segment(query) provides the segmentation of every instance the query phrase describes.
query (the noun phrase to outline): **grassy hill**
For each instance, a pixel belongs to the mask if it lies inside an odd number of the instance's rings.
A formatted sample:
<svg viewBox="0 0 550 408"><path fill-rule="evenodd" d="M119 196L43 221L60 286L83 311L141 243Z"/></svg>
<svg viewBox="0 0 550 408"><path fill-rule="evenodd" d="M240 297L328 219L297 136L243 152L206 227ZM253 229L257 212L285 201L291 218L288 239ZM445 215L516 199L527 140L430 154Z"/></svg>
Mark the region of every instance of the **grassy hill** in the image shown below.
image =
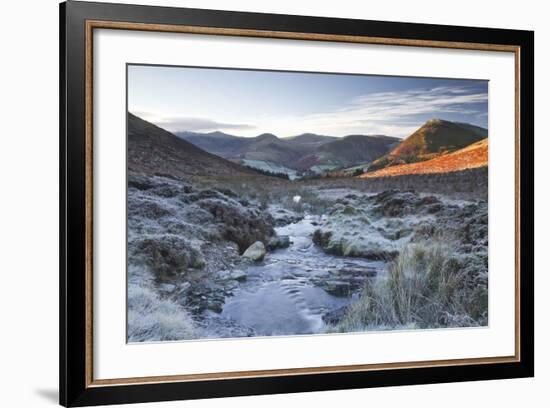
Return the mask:
<svg viewBox="0 0 550 408"><path fill-rule="evenodd" d="M362 178L369 178L418 174L426 174L445 173L477 168L488 166L488 137L457 151L441 155L432 159L420 162L390 166L373 172L366 173L360 176Z"/></svg>
<svg viewBox="0 0 550 408"><path fill-rule="evenodd" d="M464 123L453 122L437 119L433 119L428 121L410 136L404 140L389 153L373 162L368 171L374 171L392 166L425 161L460 149L487 137L488 135L487 129Z"/></svg>

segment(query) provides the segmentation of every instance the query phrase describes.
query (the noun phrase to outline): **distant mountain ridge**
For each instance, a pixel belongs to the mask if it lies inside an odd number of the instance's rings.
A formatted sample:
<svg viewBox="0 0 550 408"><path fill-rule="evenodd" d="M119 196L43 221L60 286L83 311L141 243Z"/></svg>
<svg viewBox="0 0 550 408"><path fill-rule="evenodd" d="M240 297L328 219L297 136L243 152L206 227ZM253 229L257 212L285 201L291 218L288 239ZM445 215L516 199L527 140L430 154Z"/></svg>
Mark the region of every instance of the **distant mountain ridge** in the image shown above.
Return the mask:
<svg viewBox="0 0 550 408"><path fill-rule="evenodd" d="M488 137L488 131L486 129L465 123L447 121L439 119L433 119L428 121L411 135L406 138L387 154L374 161L369 167L368 171L374 171L392 166L418 162L435 158L441 155L456 151L478 141Z"/></svg>
<svg viewBox="0 0 550 408"><path fill-rule="evenodd" d="M211 153L236 162L263 163L268 167L275 165L298 171L310 171L323 168L341 168L360 163L369 163L387 152L401 140L397 138L380 135L352 135L341 138L310 133L306 133L291 137L280 138L269 133L250 138L240 137L219 132L204 133L178 132L177 136Z"/></svg>
<svg viewBox="0 0 550 408"><path fill-rule="evenodd" d="M191 143L196 146L213 154L223 157L231 154L247 143L245 138L240 137L224 133L219 131L206 133L186 132L179 132L173 133L178 137Z"/></svg>
<svg viewBox="0 0 550 408"><path fill-rule="evenodd" d="M236 163L264 170L278 169L294 177L301 174L307 174L332 172L359 167L369 172L373 172L391 167L428 161L457 151L486 138L488 134L487 129L465 123L448 121L440 119L433 119L426 122L408 137L403 139L382 135L352 135L337 137L306 133L291 137L280 138L273 134L267 133L248 138L227 134L219 131L207 133L179 132L177 136L208 152Z"/></svg>

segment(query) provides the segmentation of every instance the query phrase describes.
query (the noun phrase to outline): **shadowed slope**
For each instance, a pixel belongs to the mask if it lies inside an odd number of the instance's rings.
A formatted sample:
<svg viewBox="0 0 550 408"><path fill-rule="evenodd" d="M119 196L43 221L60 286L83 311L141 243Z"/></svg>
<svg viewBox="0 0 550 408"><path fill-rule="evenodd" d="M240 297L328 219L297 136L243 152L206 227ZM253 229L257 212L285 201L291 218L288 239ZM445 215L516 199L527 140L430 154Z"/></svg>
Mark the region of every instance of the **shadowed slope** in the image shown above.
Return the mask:
<svg viewBox="0 0 550 408"><path fill-rule="evenodd" d="M219 131L207 133L187 132L177 132L175 135L210 153L226 158L237 151L247 143L247 139L242 137L232 135Z"/></svg>
<svg viewBox="0 0 550 408"><path fill-rule="evenodd" d="M306 169L316 165L331 165L337 168L342 168L365 163L369 163L385 154L401 140L393 137L378 135L349 135L324 144L316 148L314 152L300 159L294 166L299 169Z"/></svg>
<svg viewBox="0 0 550 408"><path fill-rule="evenodd" d="M237 177L252 178L264 178L264 176L244 167L204 151L194 145L179 138L171 133L129 113L128 118L128 168L130 172L152 175L168 175L179 178L202 177L233 178Z"/></svg>

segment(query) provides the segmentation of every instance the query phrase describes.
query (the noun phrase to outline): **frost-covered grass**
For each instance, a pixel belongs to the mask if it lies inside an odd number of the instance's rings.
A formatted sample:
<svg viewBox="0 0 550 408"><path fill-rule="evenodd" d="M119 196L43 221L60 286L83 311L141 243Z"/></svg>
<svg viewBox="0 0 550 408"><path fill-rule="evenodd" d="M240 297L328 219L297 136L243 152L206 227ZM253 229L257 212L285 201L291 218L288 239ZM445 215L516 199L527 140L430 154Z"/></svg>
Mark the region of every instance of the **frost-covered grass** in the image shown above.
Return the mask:
<svg viewBox="0 0 550 408"><path fill-rule="evenodd" d="M127 311L127 342L163 341L193 339L199 337L199 333L191 316L182 306L167 298L162 298L155 288L155 281L148 268L142 265L138 265L131 263L128 268Z"/></svg>
<svg viewBox="0 0 550 408"><path fill-rule="evenodd" d="M305 185L295 184L289 184L283 189L274 189L267 186L255 186L252 192L241 193L242 195L260 203L261 208L265 209L270 205L277 204L288 210L302 214L306 212L312 214L323 214L333 205L334 201L321 196L316 189L312 189ZM301 197L297 201L295 197Z"/></svg>
<svg viewBox="0 0 550 408"><path fill-rule="evenodd" d="M452 242L436 240L422 243L408 244L400 253L396 260L389 264L387 276L371 284L366 285L358 300L349 307L343 319L335 326L328 328L332 332L342 332L410 328L467 327L487 325L487 283L468 275L470 270L465 266L466 260L457 255Z"/></svg>
<svg viewBox="0 0 550 408"><path fill-rule="evenodd" d="M154 292L152 288L146 285L129 284L128 289L128 342L162 341L192 339L198 337L198 334L193 321L189 314L180 306L172 301L167 299L162 299Z"/></svg>
<svg viewBox="0 0 550 408"><path fill-rule="evenodd" d="M293 211L300 213L306 213L321 215L325 213L333 204L333 201L321 197L317 192L310 189L302 188L297 189L289 189L286 195L283 195L280 199L282 206ZM300 197L297 201L296 197Z"/></svg>

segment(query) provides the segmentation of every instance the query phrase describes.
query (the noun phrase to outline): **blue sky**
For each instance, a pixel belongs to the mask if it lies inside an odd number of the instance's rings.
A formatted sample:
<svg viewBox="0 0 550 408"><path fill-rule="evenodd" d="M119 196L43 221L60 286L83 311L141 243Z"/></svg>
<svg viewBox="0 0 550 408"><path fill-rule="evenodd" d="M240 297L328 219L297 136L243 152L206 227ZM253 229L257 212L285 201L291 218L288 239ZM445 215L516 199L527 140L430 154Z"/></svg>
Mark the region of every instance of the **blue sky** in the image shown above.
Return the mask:
<svg viewBox="0 0 550 408"><path fill-rule="evenodd" d="M240 136L251 137L263 133L272 133L283 138L308 132L342 137L351 134L383 134L406 138L427 120L434 118L466 122L487 128L488 116L488 83L484 81L360 75L304 73L222 69L128 65L128 111L173 132L182 131L208 132L217 130Z"/></svg>

